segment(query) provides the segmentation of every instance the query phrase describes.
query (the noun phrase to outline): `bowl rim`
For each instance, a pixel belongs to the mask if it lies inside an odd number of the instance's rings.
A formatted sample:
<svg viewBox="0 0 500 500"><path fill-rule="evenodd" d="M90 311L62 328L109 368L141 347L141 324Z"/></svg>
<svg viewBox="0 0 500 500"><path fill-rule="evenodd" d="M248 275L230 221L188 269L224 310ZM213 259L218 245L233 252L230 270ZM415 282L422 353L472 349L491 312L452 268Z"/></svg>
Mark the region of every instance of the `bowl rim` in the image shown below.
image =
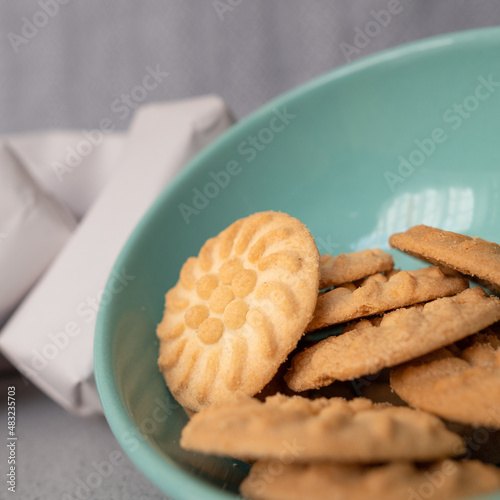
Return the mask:
<svg viewBox="0 0 500 500"><path fill-rule="evenodd" d="M112 299L108 304L99 307L94 336L94 373L97 389L104 413L110 427L119 444L139 470L164 493L176 500L188 500L194 498L213 500L242 498L201 480L184 470L172 459L159 453L147 440L132 423L119 394L119 390L113 369L113 356L114 333L112 315L116 299ZM388 49L359 59L338 67L278 96L251 113L219 136L191 160L186 165L164 189L145 213L129 236L119 255L107 280L107 287L114 272L122 268L130 250L135 246L138 239L158 210L185 179L194 174L217 149L226 141L247 131L251 132L255 124L278 108L286 105L299 97L352 74L386 62L435 51L443 48L481 42L495 41L500 44L500 27L487 27L478 29L459 31L422 39ZM133 452L129 452L124 437L125 433L139 443Z"/></svg>

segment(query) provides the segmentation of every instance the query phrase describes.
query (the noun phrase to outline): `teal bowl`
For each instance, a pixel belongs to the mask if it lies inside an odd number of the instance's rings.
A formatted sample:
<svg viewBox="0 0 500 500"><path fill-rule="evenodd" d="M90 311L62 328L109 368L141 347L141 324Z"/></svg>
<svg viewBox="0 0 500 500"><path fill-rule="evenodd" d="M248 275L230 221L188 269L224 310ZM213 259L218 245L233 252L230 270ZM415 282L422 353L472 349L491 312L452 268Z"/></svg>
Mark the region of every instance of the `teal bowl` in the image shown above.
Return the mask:
<svg viewBox="0 0 500 500"><path fill-rule="evenodd" d="M339 253L373 247L388 249L388 235L420 223L499 241L500 229L500 29L495 28L441 36L384 52L338 69L276 99L230 129L195 158L162 193L132 233L114 267L136 277L106 305L101 305L95 335L95 376L105 415L118 441L137 467L166 494L175 499L236 499L238 486L248 469L243 463L184 452L179 446L180 431L188 419L168 391L157 367L158 345L154 330L162 316L165 292L175 283L181 266L188 256L196 255L203 242L237 219L262 210L284 211L300 219L311 229L321 253ZM410 269L421 265L416 260L394 253L396 265ZM500 493L488 498L500 500Z"/></svg>

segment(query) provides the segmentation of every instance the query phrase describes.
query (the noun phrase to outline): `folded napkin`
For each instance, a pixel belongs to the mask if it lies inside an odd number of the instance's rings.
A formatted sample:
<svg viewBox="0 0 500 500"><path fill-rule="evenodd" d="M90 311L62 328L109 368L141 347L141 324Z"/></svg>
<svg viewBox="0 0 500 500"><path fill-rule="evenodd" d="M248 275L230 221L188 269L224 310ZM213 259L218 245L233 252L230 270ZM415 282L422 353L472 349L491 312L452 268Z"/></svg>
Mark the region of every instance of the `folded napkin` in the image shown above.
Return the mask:
<svg viewBox="0 0 500 500"><path fill-rule="evenodd" d="M5 322L8 316L44 271L70 236L76 225L76 220L64 206L41 189L4 140L0 144L0 325Z"/></svg>
<svg viewBox="0 0 500 500"><path fill-rule="evenodd" d="M0 332L0 350L20 371L65 408L79 414L89 414L101 411L93 376L93 336L98 307L112 266L128 236L147 209L173 176L199 151L232 124L231 114L219 98L210 96L184 101L146 106L138 110L128 133L123 136L110 134L95 147L99 149L68 168L67 156L86 136L70 136L72 146L51 137L51 149L57 142L59 159L44 153L44 146L38 137L17 137L5 140L19 162L24 162L45 192L57 197L61 205L66 204L80 221L49 267L16 310ZM32 259L37 260L37 253L34 249L29 256L9 255L7 260L0 251L0 265L23 266ZM126 284L130 277L124 269L117 280ZM0 283L7 290L13 283ZM59 239L54 244L62 245Z"/></svg>
<svg viewBox="0 0 500 500"><path fill-rule="evenodd" d="M44 191L64 204L73 214L77 220L81 218L96 199L102 189L118 167L117 161L125 143L126 133L104 133L98 130L77 132L54 131L30 133L8 137L9 148L16 157L20 161L36 182Z"/></svg>

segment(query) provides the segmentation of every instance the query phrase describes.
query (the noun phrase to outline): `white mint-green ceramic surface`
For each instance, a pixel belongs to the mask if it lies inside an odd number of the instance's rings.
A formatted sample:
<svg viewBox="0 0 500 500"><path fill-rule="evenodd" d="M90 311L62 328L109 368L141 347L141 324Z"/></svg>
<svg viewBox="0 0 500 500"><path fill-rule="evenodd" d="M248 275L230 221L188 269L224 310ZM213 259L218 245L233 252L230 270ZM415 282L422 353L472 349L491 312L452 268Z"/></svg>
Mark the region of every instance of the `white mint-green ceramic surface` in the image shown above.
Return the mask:
<svg viewBox="0 0 500 500"><path fill-rule="evenodd" d="M388 235L420 223L500 241L500 29L489 29L442 36L388 51L333 71L269 103L220 137L191 163L161 195L132 234L114 267L136 277L118 294L111 294L112 300L100 308L95 337L95 373L102 404L112 430L132 461L163 491L174 499L209 499L236 498L238 484L248 470L242 463L184 452L178 445L180 432L187 419L166 388L156 364L158 346L154 330L162 315L165 292L176 282L181 265L188 256L196 255L203 242L237 219L258 211L273 209L289 213L303 221L313 233L321 253L337 253L373 247L388 248ZM397 267L416 268L423 264L394 252ZM500 493L488 498L500 500Z"/></svg>

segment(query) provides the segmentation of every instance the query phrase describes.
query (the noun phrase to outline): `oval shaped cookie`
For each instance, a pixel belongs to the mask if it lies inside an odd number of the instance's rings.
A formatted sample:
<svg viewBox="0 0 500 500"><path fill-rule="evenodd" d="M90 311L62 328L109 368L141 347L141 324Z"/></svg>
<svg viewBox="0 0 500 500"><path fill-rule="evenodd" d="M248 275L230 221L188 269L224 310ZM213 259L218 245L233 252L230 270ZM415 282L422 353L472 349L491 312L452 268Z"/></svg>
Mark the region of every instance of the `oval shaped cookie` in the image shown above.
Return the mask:
<svg viewBox="0 0 500 500"><path fill-rule="evenodd" d="M482 239L423 225L410 227L406 232L394 234L389 238L390 245L404 252L428 262L457 271L486 286L494 293L500 294L500 245Z"/></svg>
<svg viewBox="0 0 500 500"><path fill-rule="evenodd" d="M368 277L358 285L347 283L319 296L313 318L307 328L307 332L328 326L343 323L354 319L382 313L387 311L409 306L447 296L455 295L469 286L468 281L463 278L445 275L438 267L428 267L414 271L404 271L394 272L387 276L380 273Z"/></svg>
<svg viewBox="0 0 500 500"><path fill-rule="evenodd" d="M458 435L447 430L443 422L435 416L406 407L397 407L386 404L375 404L364 398L358 398L348 401L342 398L320 398L312 400L298 396L287 397L279 394L267 398L263 403L252 397L241 401L221 403L205 409L193 417L183 429L180 445L184 448L205 453L231 456L245 460L266 459L280 459L287 450L294 449L293 460L301 463L324 461L365 464L397 460L429 461L465 453L465 444Z"/></svg>
<svg viewBox="0 0 500 500"><path fill-rule="evenodd" d="M196 411L216 401L237 399L258 393L271 379L287 356L296 346L312 316L316 304L319 281L319 254L312 235L300 221L286 214L270 211L255 214L237 221L203 245L197 257L190 257L181 269L179 281L166 295L166 305L163 319L157 329L160 346L159 366L172 393L183 407Z"/></svg>
<svg viewBox="0 0 500 500"><path fill-rule="evenodd" d="M401 309L385 314L380 321L372 325L365 320L357 327L337 336L331 336L295 355L285 379L290 389L297 392L322 387L330 384L336 380L345 381L377 373L381 369L398 365L429 353L473 334L500 320L500 298L493 296L488 296L480 287L465 290L455 296L442 298L406 309Z"/></svg>
<svg viewBox="0 0 500 500"><path fill-rule="evenodd" d="M460 461L446 460L424 465L418 465L405 462L396 462L377 466L343 465L329 463L317 464L301 464L276 460L274 461L259 461L253 465L249 475L241 484L240 491L244 497L256 500L346 500L402 500L420 500L424 499L447 500L465 498L497 490L500 486L500 468L477 461Z"/></svg>
<svg viewBox="0 0 500 500"><path fill-rule="evenodd" d="M447 349L443 348L417 360L397 368L391 372L391 386L398 395L412 406L426 410L449 420L477 426L483 426L500 430L500 322L482 332L471 337Z"/></svg>
<svg viewBox="0 0 500 500"><path fill-rule="evenodd" d="M394 263L391 255L377 248L333 256L326 254L320 256L320 288L327 288L358 280L374 274L393 270Z"/></svg>

